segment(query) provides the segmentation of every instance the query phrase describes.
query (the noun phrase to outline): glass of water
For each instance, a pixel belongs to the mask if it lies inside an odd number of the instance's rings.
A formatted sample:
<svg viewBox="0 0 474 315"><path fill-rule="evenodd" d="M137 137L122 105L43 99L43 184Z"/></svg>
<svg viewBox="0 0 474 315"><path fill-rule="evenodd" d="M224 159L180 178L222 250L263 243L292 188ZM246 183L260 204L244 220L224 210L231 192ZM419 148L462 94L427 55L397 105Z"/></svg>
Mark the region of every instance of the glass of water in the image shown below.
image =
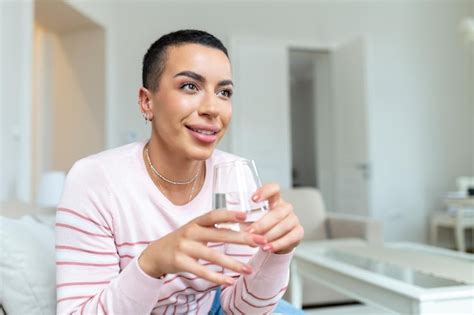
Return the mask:
<svg viewBox="0 0 474 315"><path fill-rule="evenodd" d="M227 228L235 231L239 231L243 229L248 225L257 220L268 210L268 201L254 202L251 197L256 190L262 185L255 164L254 160L235 160L235 161L214 165L213 190L213 209L224 209L236 211L242 211L247 213L247 217L245 223L228 223L215 225L219 228Z"/></svg>

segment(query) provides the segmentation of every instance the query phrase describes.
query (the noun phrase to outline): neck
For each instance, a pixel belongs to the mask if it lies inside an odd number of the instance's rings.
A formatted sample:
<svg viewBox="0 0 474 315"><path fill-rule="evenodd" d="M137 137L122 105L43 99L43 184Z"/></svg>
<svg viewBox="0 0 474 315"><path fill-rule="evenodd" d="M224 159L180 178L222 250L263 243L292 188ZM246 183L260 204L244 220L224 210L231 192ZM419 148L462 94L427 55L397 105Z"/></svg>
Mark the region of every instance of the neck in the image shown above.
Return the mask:
<svg viewBox="0 0 474 315"><path fill-rule="evenodd" d="M190 180L195 176L197 172L202 166L202 161L189 159L178 154L164 147L157 139L152 136L152 137L147 145L151 162L154 167L161 175L170 180L178 182L182 182Z"/></svg>

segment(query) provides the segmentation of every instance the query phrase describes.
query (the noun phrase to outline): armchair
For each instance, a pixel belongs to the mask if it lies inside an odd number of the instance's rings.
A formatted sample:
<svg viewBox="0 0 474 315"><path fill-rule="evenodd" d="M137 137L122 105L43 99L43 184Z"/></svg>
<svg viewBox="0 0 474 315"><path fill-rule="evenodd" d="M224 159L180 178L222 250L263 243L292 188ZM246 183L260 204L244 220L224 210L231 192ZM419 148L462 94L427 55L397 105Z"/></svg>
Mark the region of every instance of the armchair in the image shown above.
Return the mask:
<svg viewBox="0 0 474 315"><path fill-rule="evenodd" d="M321 194L317 189L308 187L302 187L282 191L282 195L285 200L293 204L295 212L299 218L301 223L305 230L305 236L302 242L313 241L317 241L314 246L321 242L339 242L351 239L359 239L371 243L383 243L382 222L370 218L348 214L327 212ZM342 303L351 301L349 298L331 289L304 277L303 278L303 305L320 305L336 303ZM285 299L290 300L290 289L285 293Z"/></svg>

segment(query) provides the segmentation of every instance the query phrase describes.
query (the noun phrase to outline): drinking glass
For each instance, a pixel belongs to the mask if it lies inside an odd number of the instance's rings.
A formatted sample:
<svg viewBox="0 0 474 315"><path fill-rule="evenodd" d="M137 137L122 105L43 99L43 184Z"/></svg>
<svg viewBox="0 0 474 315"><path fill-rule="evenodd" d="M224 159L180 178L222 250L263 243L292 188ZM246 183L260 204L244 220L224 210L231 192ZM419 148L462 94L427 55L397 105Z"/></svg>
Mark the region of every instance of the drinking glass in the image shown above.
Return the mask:
<svg viewBox="0 0 474 315"><path fill-rule="evenodd" d="M240 231L246 226L259 219L268 209L268 201L254 202L251 198L254 192L262 185L259 177L254 160L235 160L235 161L214 165L213 190L213 209L223 209L238 211L242 211L247 213L245 223L226 223L215 225L219 228L227 228L236 231Z"/></svg>

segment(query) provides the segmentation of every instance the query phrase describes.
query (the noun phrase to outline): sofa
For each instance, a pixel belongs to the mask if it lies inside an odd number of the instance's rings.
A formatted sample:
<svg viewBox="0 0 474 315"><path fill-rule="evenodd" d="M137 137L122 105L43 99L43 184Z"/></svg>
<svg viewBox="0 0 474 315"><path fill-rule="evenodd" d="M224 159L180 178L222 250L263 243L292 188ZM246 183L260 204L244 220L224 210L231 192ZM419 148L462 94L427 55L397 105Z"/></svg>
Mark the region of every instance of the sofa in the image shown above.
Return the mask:
<svg viewBox="0 0 474 315"><path fill-rule="evenodd" d="M19 202L1 203L0 220L0 240L1 244L0 275L0 314L18 315L31 314L56 314L55 264L54 231L55 209L41 209Z"/></svg>

